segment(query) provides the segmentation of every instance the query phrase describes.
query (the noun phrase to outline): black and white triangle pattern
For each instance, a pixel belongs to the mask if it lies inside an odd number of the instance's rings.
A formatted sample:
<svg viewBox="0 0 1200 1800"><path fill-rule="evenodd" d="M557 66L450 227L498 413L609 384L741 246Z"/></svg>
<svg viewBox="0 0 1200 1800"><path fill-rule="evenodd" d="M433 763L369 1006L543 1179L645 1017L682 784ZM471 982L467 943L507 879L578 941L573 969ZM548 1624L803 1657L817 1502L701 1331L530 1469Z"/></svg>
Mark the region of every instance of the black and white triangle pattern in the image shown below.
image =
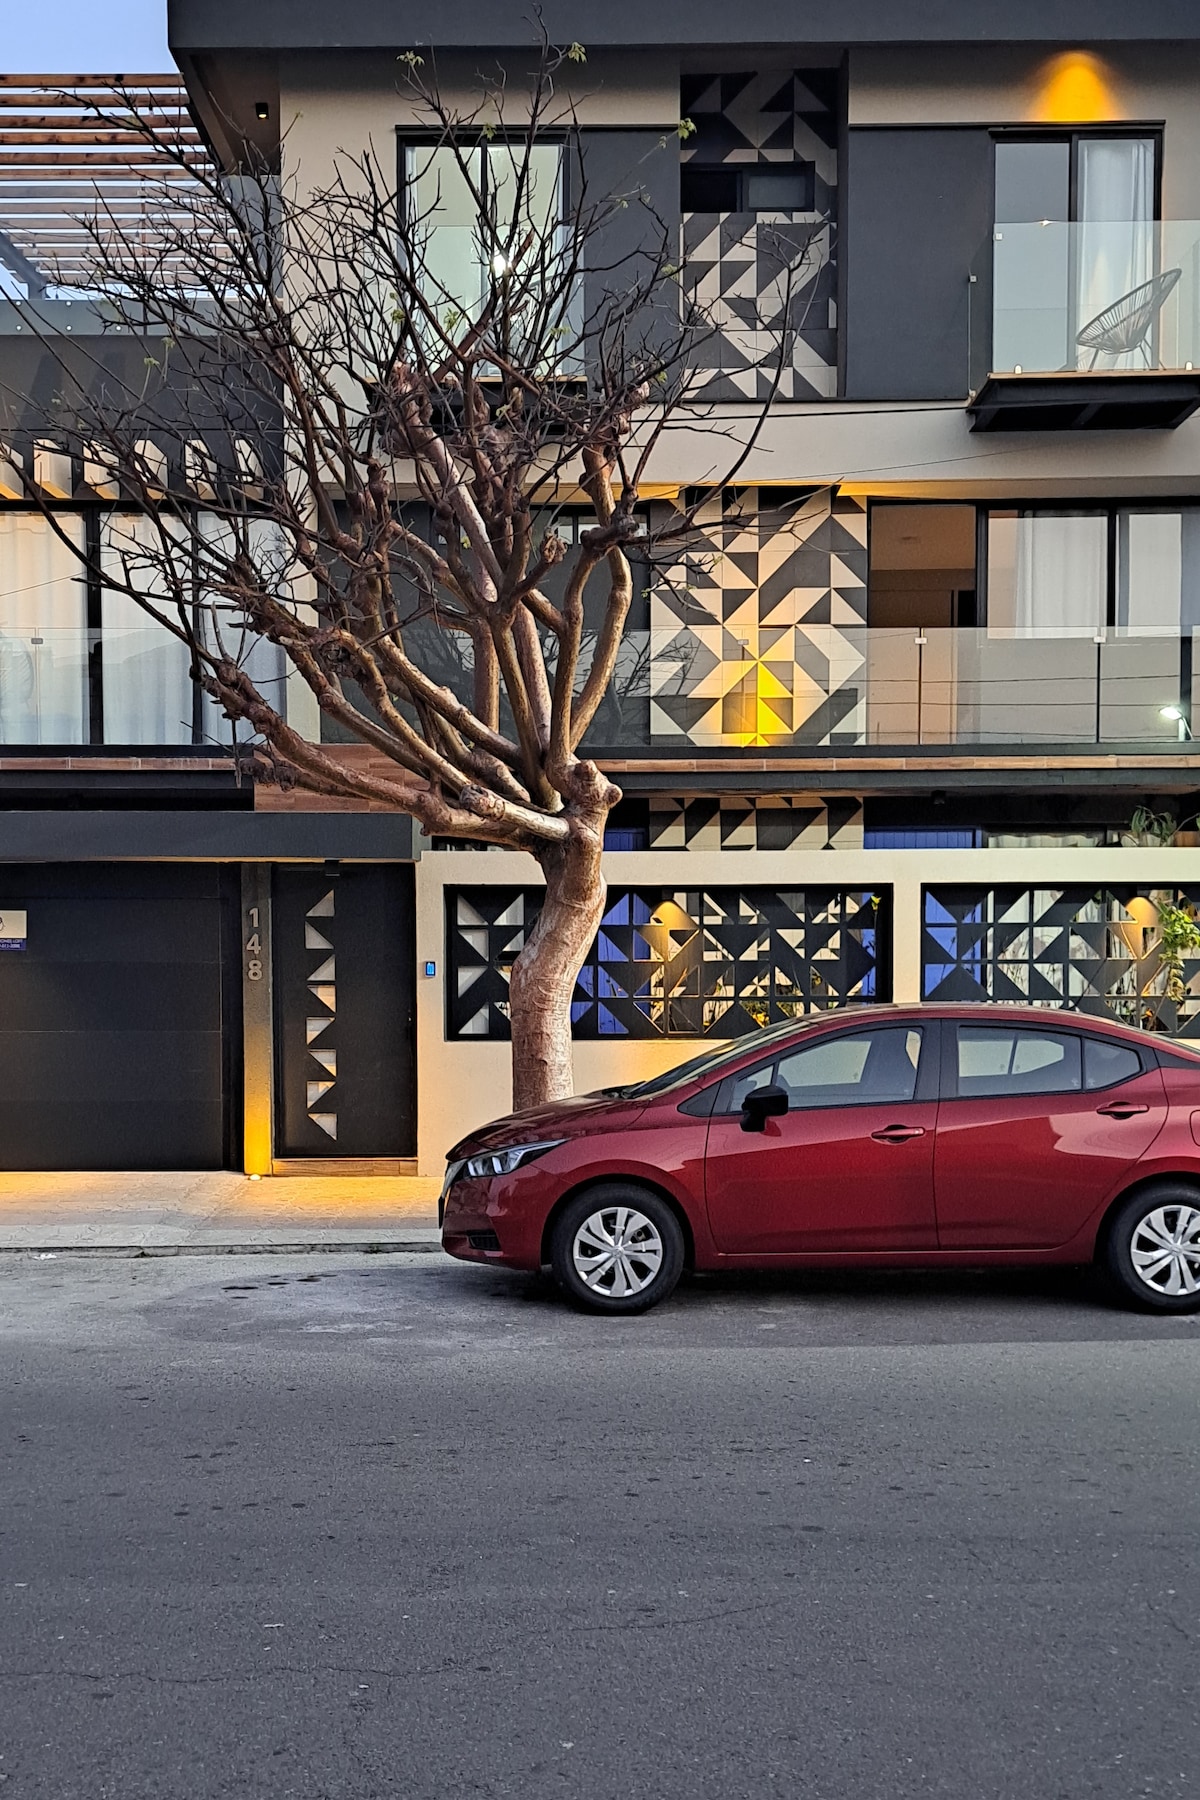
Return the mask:
<svg viewBox="0 0 1200 1800"><path fill-rule="evenodd" d="M705 399L764 401L775 391L782 400L809 401L835 395L837 378L836 275L833 232L837 187L837 72L820 70L683 77L680 109L696 128L684 145L683 158L709 164L808 164L813 170L814 199L812 212L710 214L693 212L683 215L683 287L699 326L694 366L713 377L703 385ZM786 354L781 376L776 369L782 344Z"/></svg>

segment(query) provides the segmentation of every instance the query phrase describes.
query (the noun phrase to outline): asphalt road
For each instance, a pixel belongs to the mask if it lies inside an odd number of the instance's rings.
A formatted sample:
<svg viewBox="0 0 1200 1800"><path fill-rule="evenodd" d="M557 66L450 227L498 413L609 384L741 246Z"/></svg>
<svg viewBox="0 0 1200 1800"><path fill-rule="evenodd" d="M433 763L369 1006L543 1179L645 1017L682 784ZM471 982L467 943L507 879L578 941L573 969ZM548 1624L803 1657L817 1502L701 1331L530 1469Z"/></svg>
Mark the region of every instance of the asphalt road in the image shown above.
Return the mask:
<svg viewBox="0 0 1200 1800"><path fill-rule="evenodd" d="M1200 1796L1199 1324L1160 1321L1106 1307L1081 1274L699 1281L645 1319L609 1322L571 1314L541 1282L420 1258L296 1256L148 1261L0 1260L0 1793L5 1800L298 1796L305 1800L609 1797L1027 1800Z"/></svg>

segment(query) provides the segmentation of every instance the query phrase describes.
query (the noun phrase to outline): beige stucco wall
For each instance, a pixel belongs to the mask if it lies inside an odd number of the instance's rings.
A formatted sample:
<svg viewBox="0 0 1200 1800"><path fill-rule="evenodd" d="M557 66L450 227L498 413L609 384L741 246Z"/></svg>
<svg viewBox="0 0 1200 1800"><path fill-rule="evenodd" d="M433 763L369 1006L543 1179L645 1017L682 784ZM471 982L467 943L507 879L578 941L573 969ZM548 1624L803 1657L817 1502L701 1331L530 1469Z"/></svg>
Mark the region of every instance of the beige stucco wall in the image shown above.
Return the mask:
<svg viewBox="0 0 1200 1800"><path fill-rule="evenodd" d="M430 120L415 103L403 68L392 54L377 52L324 57L308 54L285 54L280 67L280 120L285 139L285 166L299 171L305 184L320 185L332 174L339 150L352 154L372 145L385 171L394 169L396 128L428 128ZM586 127L645 127L675 130L679 119L679 57L661 53L590 52L586 64L564 67L555 80L555 105L565 122L572 117ZM499 65L495 54L483 50L471 53L443 53L418 72L432 87L435 75L438 90L448 104L468 114L478 105L482 91L481 75L494 81ZM502 60L514 106L510 117L520 118L520 95L527 91L536 60L533 50L510 53Z"/></svg>
<svg viewBox="0 0 1200 1800"><path fill-rule="evenodd" d="M896 46L854 49L850 54L849 126L954 124L1002 125L1088 123L1161 124L1164 128L1164 217L1200 220L1200 108L1195 103L1200 74L1200 46L1193 43L1122 46L1095 55L1083 44L1072 68L1070 45L1058 52L1022 46ZM1086 27L1086 6L1080 6L1080 25Z"/></svg>
<svg viewBox="0 0 1200 1800"><path fill-rule="evenodd" d="M891 887L893 896L893 993L896 1003L920 999L921 885L1002 881L1050 890L1066 883L1105 884L1133 882L1147 888L1200 881L1200 848L1163 849L974 851L682 852L611 853L604 862L611 886L639 884L688 888L716 885ZM479 854L427 852L416 866L417 1009L419 1173L440 1175L448 1147L466 1132L508 1111L511 1105L510 1052L507 1043L447 1042L445 1032L445 888L449 885L539 885L541 872L529 856L496 851ZM694 1039L578 1043L574 1052L577 1092L650 1076L683 1061L705 1046ZM436 963L437 977L427 980L420 973L426 960Z"/></svg>
<svg viewBox="0 0 1200 1800"><path fill-rule="evenodd" d="M996 499L1081 496L1093 499L1122 495L1193 496L1200 490L1200 414L1173 431L1118 431L1062 433L972 434L964 401L916 405L833 402L809 406L774 406L737 478L743 483L840 483L845 492ZM648 469L648 481L666 486L718 479L757 424L752 406L715 407L701 426L681 420L660 437Z"/></svg>

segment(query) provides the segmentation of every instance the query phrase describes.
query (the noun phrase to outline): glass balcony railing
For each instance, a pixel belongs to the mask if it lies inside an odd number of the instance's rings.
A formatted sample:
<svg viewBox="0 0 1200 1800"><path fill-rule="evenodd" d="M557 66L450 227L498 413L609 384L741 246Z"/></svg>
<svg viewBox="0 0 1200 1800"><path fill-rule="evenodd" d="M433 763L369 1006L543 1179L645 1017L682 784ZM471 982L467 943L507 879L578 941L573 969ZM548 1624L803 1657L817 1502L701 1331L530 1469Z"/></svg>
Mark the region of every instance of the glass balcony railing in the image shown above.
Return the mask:
<svg viewBox="0 0 1200 1800"><path fill-rule="evenodd" d="M0 746L61 747L89 744L145 747L203 745L215 750L231 745L235 731L218 706L192 683L188 648L152 621L136 615L98 630L82 626L28 626L0 624ZM286 678L282 651L262 641L247 646L242 661L272 703L286 710ZM250 735L244 724L236 729L240 740Z"/></svg>
<svg viewBox="0 0 1200 1800"><path fill-rule="evenodd" d="M1194 695L1200 700L1200 640L1173 634L1000 635L981 629L830 627L808 627L789 655L775 637L760 658L748 643L741 663L722 663L689 633L629 632L622 643L614 679L587 737L588 750L627 753L672 745L734 751L790 747L1035 746L1127 745L1168 749L1187 736ZM0 626L0 746L229 745L230 726L213 702L195 694L184 646L149 621L131 618L103 628ZM286 709L287 679L281 653L268 643L245 647L245 665L272 702ZM462 660L438 671L470 703L470 669Z"/></svg>
<svg viewBox="0 0 1200 1800"><path fill-rule="evenodd" d="M992 320L990 371L995 374L1131 370L1177 371L1200 366L1200 221L1092 221L1072 224L1044 221L995 225L992 248Z"/></svg>
<svg viewBox="0 0 1200 1800"><path fill-rule="evenodd" d="M1169 747L1185 735L1194 693L1200 696L1200 669L1192 639L1175 634L1127 636L1114 631L1076 636L990 634L986 629L810 628L790 669L777 641L760 662L748 646L743 665L714 667L715 658L683 633L653 632L641 663L630 660L633 681L622 696L623 739L603 735L601 718L593 742L629 744L628 723L648 704L649 742L710 748L1129 745Z"/></svg>

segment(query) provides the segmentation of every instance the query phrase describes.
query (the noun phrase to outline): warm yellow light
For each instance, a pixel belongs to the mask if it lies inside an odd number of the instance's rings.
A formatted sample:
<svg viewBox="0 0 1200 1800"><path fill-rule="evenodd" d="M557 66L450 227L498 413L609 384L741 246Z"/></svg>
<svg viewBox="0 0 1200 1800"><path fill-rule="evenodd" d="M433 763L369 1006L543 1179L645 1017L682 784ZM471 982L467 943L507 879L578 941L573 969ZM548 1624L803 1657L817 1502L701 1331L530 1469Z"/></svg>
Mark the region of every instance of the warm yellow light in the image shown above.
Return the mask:
<svg viewBox="0 0 1200 1800"><path fill-rule="evenodd" d="M1069 51L1053 58L1039 72L1034 100L1030 116L1040 121L1058 123L1082 123L1108 120L1118 116L1108 68L1096 55L1081 51Z"/></svg>

